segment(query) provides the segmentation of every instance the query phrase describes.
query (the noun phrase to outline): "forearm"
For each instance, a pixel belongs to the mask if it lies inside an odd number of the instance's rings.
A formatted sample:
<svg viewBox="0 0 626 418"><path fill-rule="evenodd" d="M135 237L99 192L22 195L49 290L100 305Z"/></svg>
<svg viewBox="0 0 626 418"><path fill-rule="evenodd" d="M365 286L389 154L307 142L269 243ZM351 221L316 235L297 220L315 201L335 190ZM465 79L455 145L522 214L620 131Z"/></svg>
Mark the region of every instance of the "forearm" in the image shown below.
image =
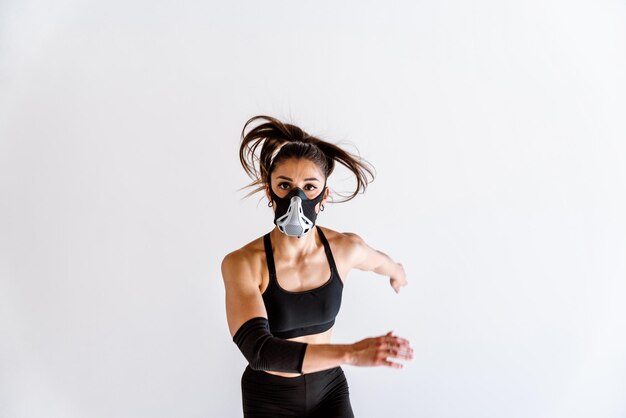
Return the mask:
<svg viewBox="0 0 626 418"><path fill-rule="evenodd" d="M343 364L351 364L351 345L347 344L313 344L309 343L306 350L302 367L302 373L310 373L328 369L342 365Z"/></svg>
<svg viewBox="0 0 626 418"><path fill-rule="evenodd" d="M382 259L379 265L375 267L372 271L380 275L383 275L388 277L392 277L396 275L398 271L398 264L390 257L386 254L378 250L376 251Z"/></svg>

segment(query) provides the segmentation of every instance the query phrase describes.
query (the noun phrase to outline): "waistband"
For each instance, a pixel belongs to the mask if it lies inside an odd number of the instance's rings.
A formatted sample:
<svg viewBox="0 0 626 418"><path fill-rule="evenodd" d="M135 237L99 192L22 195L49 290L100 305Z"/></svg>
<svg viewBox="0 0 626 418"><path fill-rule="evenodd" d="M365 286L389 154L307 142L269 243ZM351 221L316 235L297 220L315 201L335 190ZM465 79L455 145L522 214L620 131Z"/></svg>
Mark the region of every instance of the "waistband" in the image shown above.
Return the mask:
<svg viewBox="0 0 626 418"><path fill-rule="evenodd" d="M278 376L261 370L254 370L248 364L244 370L243 377L248 376L253 376L255 379L270 383L275 383L286 384L291 383L298 384L304 380L311 381L325 378L330 375L339 374L343 373L343 369L339 366L315 372L308 373L293 377Z"/></svg>

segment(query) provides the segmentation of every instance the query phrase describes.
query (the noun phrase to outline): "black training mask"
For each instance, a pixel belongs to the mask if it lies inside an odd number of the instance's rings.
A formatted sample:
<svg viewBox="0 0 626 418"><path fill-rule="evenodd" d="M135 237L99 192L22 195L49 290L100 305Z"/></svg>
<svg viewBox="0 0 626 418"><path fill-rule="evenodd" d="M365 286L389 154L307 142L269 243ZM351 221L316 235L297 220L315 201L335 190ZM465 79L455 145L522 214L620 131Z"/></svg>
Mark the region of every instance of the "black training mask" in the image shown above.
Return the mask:
<svg viewBox="0 0 626 418"><path fill-rule="evenodd" d="M276 205L274 224L278 227L280 231L289 236L294 236L299 237L303 236L314 226L317 215L315 211L315 207L323 198L326 186L322 190L316 198L308 199L304 191L299 188L294 188L283 198L276 195L270 185L270 191L272 198Z"/></svg>

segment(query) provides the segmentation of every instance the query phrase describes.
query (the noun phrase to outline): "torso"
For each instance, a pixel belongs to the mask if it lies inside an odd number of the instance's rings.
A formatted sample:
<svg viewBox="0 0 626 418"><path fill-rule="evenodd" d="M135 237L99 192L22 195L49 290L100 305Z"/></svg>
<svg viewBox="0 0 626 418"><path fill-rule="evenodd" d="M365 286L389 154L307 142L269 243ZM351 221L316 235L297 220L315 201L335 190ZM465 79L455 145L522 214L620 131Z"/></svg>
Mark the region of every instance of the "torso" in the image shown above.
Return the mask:
<svg viewBox="0 0 626 418"><path fill-rule="evenodd" d="M327 283L331 274L331 270L323 246L317 239L320 244L314 254L309 254L305 260L289 260L277 252L273 254L278 285L285 290L292 292L299 292L306 291L320 287ZM344 283L348 273L347 263L342 251L341 239L342 234L326 228L321 228L330 246L340 280ZM269 272L265 256L263 238L253 241L255 249L258 245L258 251L254 252L256 260L254 264L259 266L259 291L263 294L267 289L270 281ZM290 338L288 340L313 344L330 344L333 327L320 333ZM285 377L298 377L300 373L293 373L269 371L264 372Z"/></svg>

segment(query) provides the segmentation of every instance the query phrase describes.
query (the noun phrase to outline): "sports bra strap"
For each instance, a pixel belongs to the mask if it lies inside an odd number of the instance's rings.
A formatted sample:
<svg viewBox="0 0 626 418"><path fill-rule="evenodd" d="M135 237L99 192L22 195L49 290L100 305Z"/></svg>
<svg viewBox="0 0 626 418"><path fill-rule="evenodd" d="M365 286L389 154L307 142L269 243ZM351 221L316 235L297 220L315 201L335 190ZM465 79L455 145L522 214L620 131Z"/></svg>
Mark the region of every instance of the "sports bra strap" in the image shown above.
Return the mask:
<svg viewBox="0 0 626 418"><path fill-rule="evenodd" d="M317 226L317 229L319 233L320 238L324 246L325 252L329 263L332 270L333 269L336 273L337 271L336 265L334 259L334 258L331 251L330 246L324 234L319 226Z"/></svg>
<svg viewBox="0 0 626 418"><path fill-rule="evenodd" d="M264 237L264 243L266 258L268 269L270 276L275 276L276 274L274 261L272 247L270 237L270 233L267 233Z"/></svg>

